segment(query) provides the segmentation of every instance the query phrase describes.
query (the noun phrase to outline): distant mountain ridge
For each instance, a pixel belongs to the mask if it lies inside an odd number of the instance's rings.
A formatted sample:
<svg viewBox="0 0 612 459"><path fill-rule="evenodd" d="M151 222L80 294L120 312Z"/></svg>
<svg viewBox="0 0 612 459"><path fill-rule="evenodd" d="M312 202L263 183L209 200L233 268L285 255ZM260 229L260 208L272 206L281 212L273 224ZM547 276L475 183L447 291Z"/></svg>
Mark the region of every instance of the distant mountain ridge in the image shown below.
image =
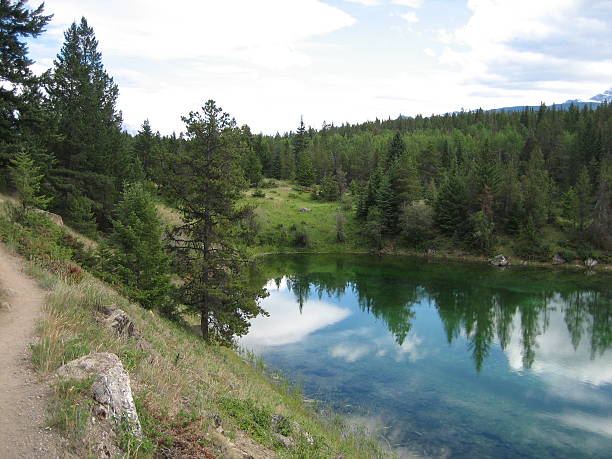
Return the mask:
<svg viewBox="0 0 612 459"><path fill-rule="evenodd" d="M568 100L559 104L554 104L549 107L554 107L558 110L567 110L572 105L581 109L588 105L591 108L595 108L602 103L607 102L612 104L612 87L602 93L596 95L587 100L576 99ZM538 106L517 106L505 107L489 110L490 111L512 112L523 111L527 108L537 110L541 106L537 105Z"/></svg>

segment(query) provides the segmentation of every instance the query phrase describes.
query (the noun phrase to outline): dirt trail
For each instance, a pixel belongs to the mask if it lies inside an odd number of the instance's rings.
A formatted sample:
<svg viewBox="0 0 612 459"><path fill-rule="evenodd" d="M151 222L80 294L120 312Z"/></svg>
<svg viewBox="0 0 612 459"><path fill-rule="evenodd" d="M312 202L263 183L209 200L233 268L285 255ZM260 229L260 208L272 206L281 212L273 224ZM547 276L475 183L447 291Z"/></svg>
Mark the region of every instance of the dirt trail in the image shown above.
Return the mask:
<svg viewBox="0 0 612 459"><path fill-rule="evenodd" d="M9 309L4 308L0 309L0 459L29 458L61 458L68 457L61 446L62 442L56 434L46 428L46 409L49 398L49 386L39 380L31 365L29 344L33 341L37 324L45 297L45 292L32 280L23 273L23 263L17 258L13 256L0 243L0 288L4 288L4 297L0 301L9 303Z"/></svg>

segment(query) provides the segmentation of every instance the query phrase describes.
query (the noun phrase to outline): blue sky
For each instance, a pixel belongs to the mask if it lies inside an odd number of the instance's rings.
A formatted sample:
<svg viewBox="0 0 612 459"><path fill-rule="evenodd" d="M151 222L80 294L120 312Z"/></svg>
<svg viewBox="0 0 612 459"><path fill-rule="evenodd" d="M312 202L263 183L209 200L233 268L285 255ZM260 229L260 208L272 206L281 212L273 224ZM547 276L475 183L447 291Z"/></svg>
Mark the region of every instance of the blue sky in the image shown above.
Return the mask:
<svg viewBox="0 0 612 459"><path fill-rule="evenodd" d="M127 127L137 129L146 117L163 134L182 131L181 116L202 106L205 100L213 98L241 124L249 124L254 132L274 133L295 129L302 114L306 123L318 128L325 121L337 124L408 115L442 113L455 110L559 102L572 98L588 98L612 86L612 0L184 0L174 3L157 0L46 0L46 11L55 15L45 34L31 43L30 49L37 73L50 67L63 42L63 30L84 15L96 32L106 68L120 87L119 105Z"/></svg>

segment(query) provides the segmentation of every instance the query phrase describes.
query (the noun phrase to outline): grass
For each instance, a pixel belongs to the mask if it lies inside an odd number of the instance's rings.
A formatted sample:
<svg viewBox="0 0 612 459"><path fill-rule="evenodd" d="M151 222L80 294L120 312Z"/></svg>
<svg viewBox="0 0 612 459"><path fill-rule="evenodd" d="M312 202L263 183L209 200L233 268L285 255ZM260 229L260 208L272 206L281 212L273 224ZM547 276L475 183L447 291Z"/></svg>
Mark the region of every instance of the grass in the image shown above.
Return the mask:
<svg viewBox="0 0 612 459"><path fill-rule="evenodd" d="M358 234L358 225L354 217L353 205L350 196L346 196L344 202L326 202L313 199L313 193L302 188L294 187L287 182L276 181L277 187L263 189L264 197L254 197L251 189L245 195L244 202L254 206L258 231L255 243L251 249L253 253L300 251L347 252L368 250ZM336 224L338 213L344 216L344 242L338 242ZM296 243L297 233L306 233L308 244ZM305 208L309 211L299 211Z"/></svg>
<svg viewBox="0 0 612 459"><path fill-rule="evenodd" d="M158 420L158 424L152 423L144 426L148 441L155 445L164 445L182 440L176 438L177 425L184 427L184 420L189 419L191 432L199 432L202 441L212 442L213 438L205 434L212 429L211 414L222 416L224 429L242 431L272 450L280 448L273 438L269 423L264 422L273 414L279 414L295 421L316 440L307 457L325 457L342 454L348 457L375 457L382 456L371 439L354 436L348 426L332 428L318 418L297 398L288 390L279 389L259 371L230 349L208 345L196 337L190 330L130 303L96 279L88 276L79 284L67 283L59 279L52 288L40 331L40 342L33 348L33 361L43 374L48 374L66 362L90 352L112 352L118 355L131 375L134 393L139 400L147 400L147 405L140 405L141 417ZM100 305L113 304L125 310L133 319L145 337L160 355L152 365L134 340L116 336L110 330L100 327L93 317L95 309ZM81 416L78 409L73 417Z"/></svg>
<svg viewBox="0 0 612 459"><path fill-rule="evenodd" d="M305 404L299 392L288 384L274 382L264 374L264 365L257 360L239 354L232 349L206 344L188 326L168 320L129 301L98 279L83 271L75 275L69 268L74 266L61 231L49 226L48 221L37 219L31 223L38 226L34 229L15 224L0 215L0 240L25 256L33 249L35 256L29 256L30 273L49 292L38 332L39 339L32 349L32 361L42 376L51 376L62 364L92 352L109 352L117 354L130 374L134 396L145 435L143 440L130 436L126 428L119 433L118 441L127 457L155 457L158 451L172 451L177 455L197 457L227 456L231 438L236 438L236 445L243 445L247 436L263 445L270 456L302 458L333 457L370 458L386 456L373 439L332 418L322 418ZM72 381L56 383L51 409L50 424L66 433L77 449L89 443L83 441L87 419L91 416L86 385ZM146 353L135 339L119 336L96 321L96 312L101 305L120 307L131 317L154 351ZM286 448L274 438L271 415L278 415L300 428L295 447ZM225 435L220 434L215 427L220 418ZM91 451L79 450L86 457Z"/></svg>

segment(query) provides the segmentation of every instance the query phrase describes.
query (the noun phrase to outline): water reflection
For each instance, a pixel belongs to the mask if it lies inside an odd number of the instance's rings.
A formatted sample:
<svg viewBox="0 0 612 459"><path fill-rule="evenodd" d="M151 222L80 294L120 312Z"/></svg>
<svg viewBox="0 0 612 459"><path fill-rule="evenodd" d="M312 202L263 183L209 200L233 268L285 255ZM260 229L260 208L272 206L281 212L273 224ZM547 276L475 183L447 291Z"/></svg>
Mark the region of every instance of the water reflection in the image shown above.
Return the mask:
<svg viewBox="0 0 612 459"><path fill-rule="evenodd" d="M259 352L270 363L300 381L306 393L376 431L402 458L414 455L461 457L608 457L612 446L612 316L612 284L609 278L523 269L501 271L481 266L448 265L397 258L310 255L267 258L253 276L255 283L266 285L272 294L263 302L271 317L256 319L242 344Z"/></svg>
<svg viewBox="0 0 612 459"><path fill-rule="evenodd" d="M341 311L320 301L323 297L340 299L348 292L356 296L359 307L384 323L401 348L412 349L414 342L404 343L413 326L416 306L427 305L437 310L449 345L460 336L467 337L468 346L476 369L480 372L494 342L506 351L514 369L529 369L534 366L537 350L545 360L548 347L559 353L569 345L565 336L559 337L558 319L562 318L569 333L573 354L588 352L591 359L601 356L612 344L612 301L608 293L578 287L586 278L580 274L555 274L530 271L508 272L491 271L482 266L463 268L403 260L397 261L328 256L281 257L268 261L267 272L281 271L287 276L275 279L269 286L283 287L293 294L300 314L308 301L309 313L292 318L282 304L266 303L266 307L276 311L271 315L284 327L289 326L293 342L313 330L343 319ZM610 374L600 377L583 374L582 380L611 382ZM552 314L557 319L553 333L548 332ZM253 333L260 336L260 324L255 321ZM363 350L350 352L349 356L354 360ZM277 330L282 327L269 323L269 328ZM344 355L340 347L335 354ZM582 371L589 373L588 364ZM548 345L556 336L557 342ZM542 362L537 369L547 366ZM308 300L316 297L320 302ZM275 344L285 344L281 339ZM582 370L573 369L578 375Z"/></svg>

